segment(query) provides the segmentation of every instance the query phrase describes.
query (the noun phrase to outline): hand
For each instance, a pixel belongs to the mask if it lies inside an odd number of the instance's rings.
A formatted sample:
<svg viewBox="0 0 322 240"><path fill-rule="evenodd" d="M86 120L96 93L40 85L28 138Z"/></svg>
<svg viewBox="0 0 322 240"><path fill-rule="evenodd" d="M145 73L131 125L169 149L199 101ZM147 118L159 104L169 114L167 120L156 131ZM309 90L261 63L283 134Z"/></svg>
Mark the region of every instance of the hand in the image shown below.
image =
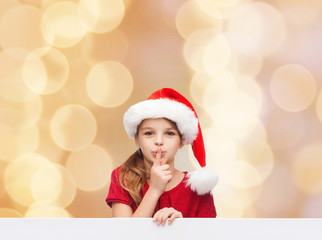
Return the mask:
<svg viewBox="0 0 322 240"><path fill-rule="evenodd" d="M162 224L164 226L168 218L168 224L171 225L175 218L181 218L183 217L181 212L178 211L173 208L163 208L156 212L154 216L153 217L153 221L158 223L156 224L158 225Z"/></svg>
<svg viewBox="0 0 322 240"><path fill-rule="evenodd" d="M161 155L162 151L161 148L159 148L156 155L156 158L151 168L150 179L150 186L151 190L156 192L159 196L164 192L166 187L168 183L172 178L172 175L170 169L169 171L169 166L165 161L161 161Z"/></svg>

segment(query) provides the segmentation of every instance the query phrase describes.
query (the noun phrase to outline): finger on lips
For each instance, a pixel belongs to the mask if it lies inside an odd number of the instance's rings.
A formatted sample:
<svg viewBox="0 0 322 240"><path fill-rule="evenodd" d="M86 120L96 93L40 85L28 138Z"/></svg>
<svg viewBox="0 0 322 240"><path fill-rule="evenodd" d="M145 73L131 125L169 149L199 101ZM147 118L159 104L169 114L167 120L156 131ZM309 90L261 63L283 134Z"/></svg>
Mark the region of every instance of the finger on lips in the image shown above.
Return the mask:
<svg viewBox="0 0 322 240"><path fill-rule="evenodd" d="M161 148L159 148L156 153L154 164L157 165L162 165L161 162L162 162L161 157L162 152Z"/></svg>

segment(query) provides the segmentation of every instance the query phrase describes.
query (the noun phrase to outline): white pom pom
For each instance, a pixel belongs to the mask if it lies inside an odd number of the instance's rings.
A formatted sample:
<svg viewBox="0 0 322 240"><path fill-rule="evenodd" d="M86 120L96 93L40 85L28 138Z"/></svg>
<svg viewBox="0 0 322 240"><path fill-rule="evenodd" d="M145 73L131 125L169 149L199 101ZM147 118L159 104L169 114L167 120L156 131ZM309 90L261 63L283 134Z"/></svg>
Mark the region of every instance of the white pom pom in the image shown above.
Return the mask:
<svg viewBox="0 0 322 240"><path fill-rule="evenodd" d="M203 195L208 193L212 194L212 191L218 182L218 176L215 170L210 169L205 167L198 170L188 173L187 176L188 177L187 186L190 186L193 191L197 192L198 195Z"/></svg>

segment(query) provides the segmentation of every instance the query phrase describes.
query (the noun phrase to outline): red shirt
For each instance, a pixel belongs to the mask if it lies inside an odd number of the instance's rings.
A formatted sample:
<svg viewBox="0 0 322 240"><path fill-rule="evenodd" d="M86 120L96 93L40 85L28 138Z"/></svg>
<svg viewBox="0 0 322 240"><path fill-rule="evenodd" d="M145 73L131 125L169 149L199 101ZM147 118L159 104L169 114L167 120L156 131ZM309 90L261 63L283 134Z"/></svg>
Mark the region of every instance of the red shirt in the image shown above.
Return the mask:
<svg viewBox="0 0 322 240"><path fill-rule="evenodd" d="M216 217L216 210L214 204L213 197L211 194L199 195L195 192L191 190L191 188L186 186L187 176L187 172L184 172L185 174L184 178L177 186L170 190L163 193L160 197L155 208L155 212L163 208L167 207L171 207L182 213L183 217L200 217L211 218ZM131 207L133 212L138 208L130 196L129 192L122 188L119 183L119 177L120 167L117 167L112 173L110 186L108 195L106 199L107 204L111 207L113 202L123 203ZM142 192L144 196L147 191L149 187L148 183L146 182L143 187Z"/></svg>

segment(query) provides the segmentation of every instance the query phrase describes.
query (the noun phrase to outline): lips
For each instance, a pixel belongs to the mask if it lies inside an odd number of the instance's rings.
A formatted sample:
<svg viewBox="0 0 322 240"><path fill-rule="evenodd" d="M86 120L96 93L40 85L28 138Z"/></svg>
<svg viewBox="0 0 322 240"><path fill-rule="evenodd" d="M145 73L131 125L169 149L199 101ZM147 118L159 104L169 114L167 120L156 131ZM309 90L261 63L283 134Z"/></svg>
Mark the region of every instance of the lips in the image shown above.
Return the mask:
<svg viewBox="0 0 322 240"><path fill-rule="evenodd" d="M161 151L161 157L163 157L165 155L166 151ZM157 151L153 151L152 153L155 158L157 154Z"/></svg>

